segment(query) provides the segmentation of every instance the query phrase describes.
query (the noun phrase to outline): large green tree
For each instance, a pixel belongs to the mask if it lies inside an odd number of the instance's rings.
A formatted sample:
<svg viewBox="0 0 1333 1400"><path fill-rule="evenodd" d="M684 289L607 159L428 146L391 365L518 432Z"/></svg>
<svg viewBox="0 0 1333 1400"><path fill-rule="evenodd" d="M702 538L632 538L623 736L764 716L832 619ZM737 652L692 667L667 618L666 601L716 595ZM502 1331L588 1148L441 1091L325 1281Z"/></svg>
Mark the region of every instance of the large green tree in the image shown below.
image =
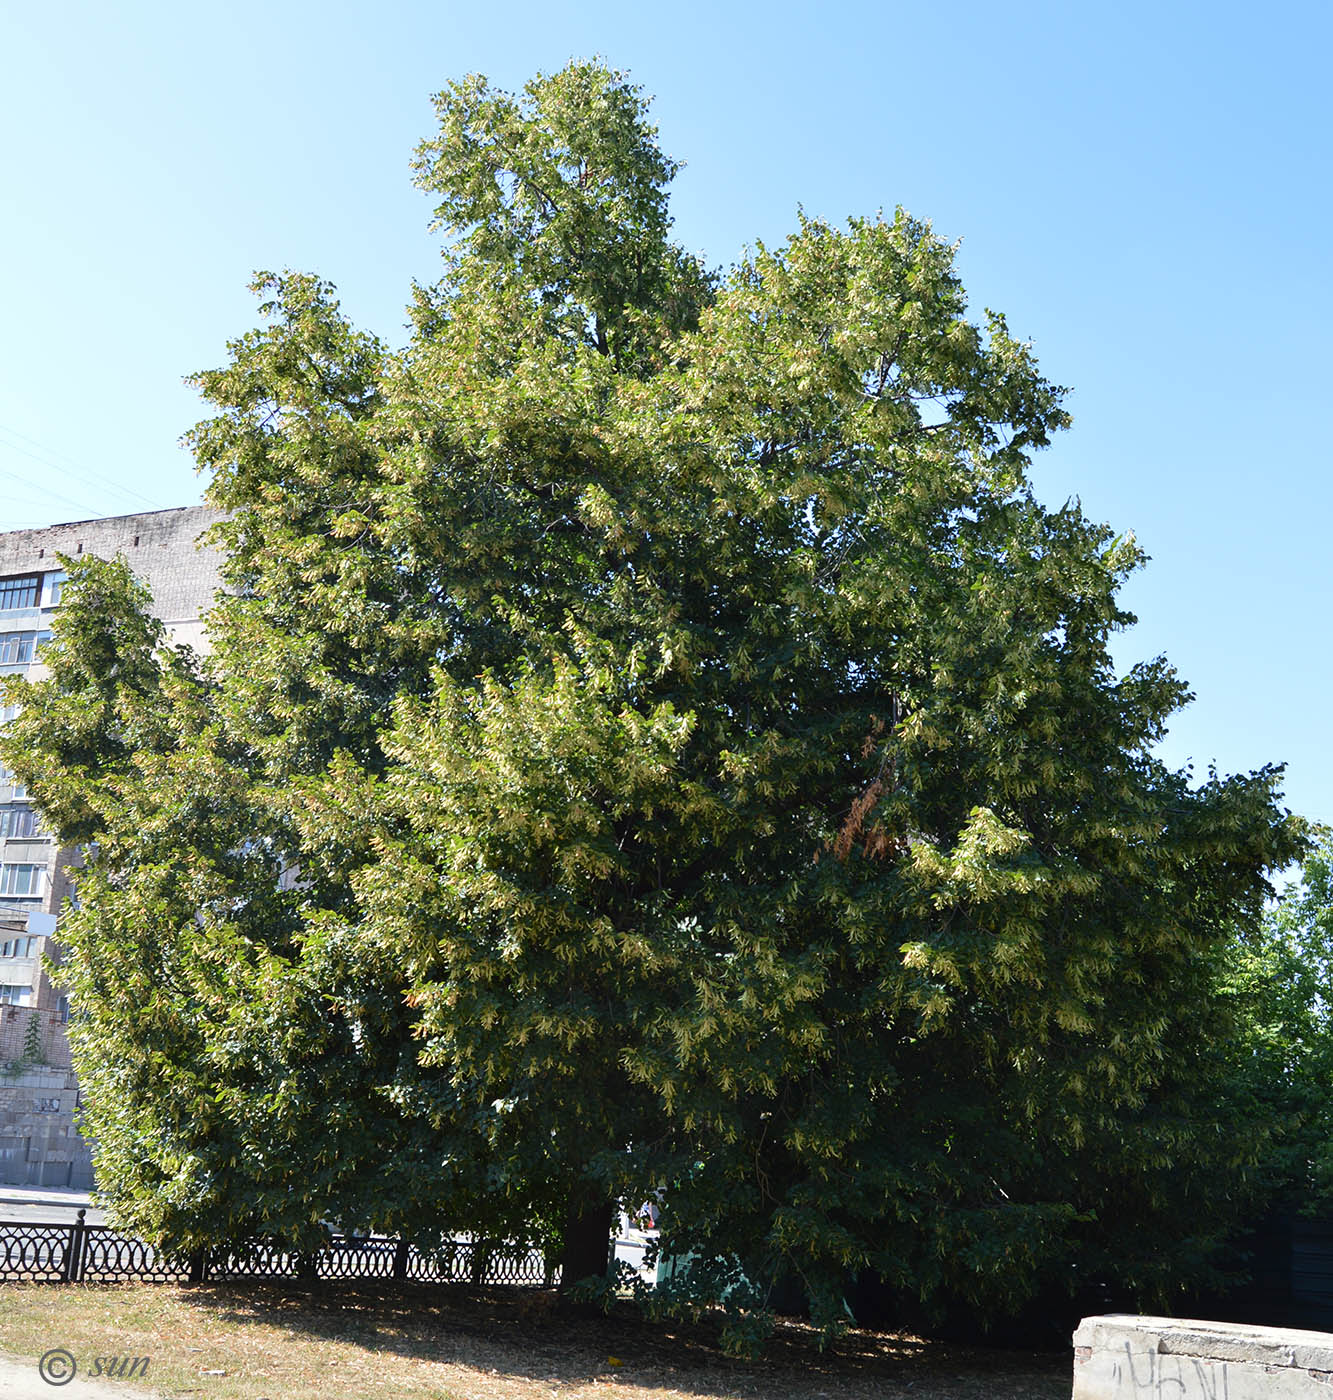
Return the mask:
<svg viewBox="0 0 1333 1400"><path fill-rule="evenodd" d="M1132 538L1033 499L1027 461L1068 421L1055 388L997 314L970 321L950 246L909 215L800 227L719 276L671 242L665 190L673 174L636 87L597 64L575 64L510 96L473 77L446 89L414 167L445 235L444 275L415 292L411 341L394 350L348 325L327 285L306 275L262 276L267 324L233 343L228 365L195 378L216 413L192 435L230 561L205 660L164 649L122 564L75 563L44 682L10 687L26 708L0 745L64 839L93 843L64 935L79 1021L74 1032L103 1189L123 1221L171 1245L264 1230L306 1240L329 1215L428 1238L458 1228L536 1239L563 1256L567 1280L601 1269L612 1205L662 1190L667 1238L698 1261L690 1286L761 1306L768 1286L795 1274L825 1323L839 1316L849 1276L868 1269L925 1295L1015 1300L1077 1255L1160 1285L1222 1225L1255 1143L1226 1105L1206 1015L1217 950L1234 923L1258 917L1266 868L1289 860L1299 840L1276 803L1274 770L1194 784L1152 755L1186 688L1162 659L1116 674L1107 639L1130 622L1116 591L1142 558ZM1215 1202L1205 1219L1182 1209L1204 1161ZM1146 1225L1151 1251L1111 1247L1127 1220Z"/></svg>
<svg viewBox="0 0 1333 1400"><path fill-rule="evenodd" d="M1323 828L1303 861L1299 875L1266 910L1260 928L1242 928L1222 950L1218 988L1237 1032L1226 1046L1232 1062L1227 1079L1249 1118L1269 1124L1272 1134L1261 1164L1266 1198L1281 1206L1327 1211L1333 1203L1333 832Z"/></svg>

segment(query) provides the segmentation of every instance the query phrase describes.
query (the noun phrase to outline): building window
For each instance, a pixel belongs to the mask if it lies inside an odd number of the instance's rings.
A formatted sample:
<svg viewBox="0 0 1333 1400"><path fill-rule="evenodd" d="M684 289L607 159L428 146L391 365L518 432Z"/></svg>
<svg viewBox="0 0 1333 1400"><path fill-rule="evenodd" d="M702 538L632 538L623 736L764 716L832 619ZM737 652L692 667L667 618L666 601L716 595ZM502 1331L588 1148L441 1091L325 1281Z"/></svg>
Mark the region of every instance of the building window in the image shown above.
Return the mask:
<svg viewBox="0 0 1333 1400"><path fill-rule="evenodd" d="M47 593L45 606L53 608L60 605L62 599L63 585L68 576L62 571L51 574L46 577L46 585Z"/></svg>
<svg viewBox="0 0 1333 1400"><path fill-rule="evenodd" d="M15 863L17 864L0 864L0 896L32 896L40 893L41 879L44 867L37 864Z"/></svg>
<svg viewBox="0 0 1333 1400"><path fill-rule="evenodd" d="M0 941L0 958L7 957L29 957L33 956L38 944L37 936L23 936L15 939Z"/></svg>
<svg viewBox="0 0 1333 1400"><path fill-rule="evenodd" d="M0 578L0 610L11 610L36 607L40 585L40 575Z"/></svg>
<svg viewBox="0 0 1333 1400"><path fill-rule="evenodd" d="M0 665L25 664L32 662L36 637L33 632L0 634Z"/></svg>
<svg viewBox="0 0 1333 1400"><path fill-rule="evenodd" d="M38 837L44 834L37 814L33 808L26 806L10 805L0 807L0 839L17 839Z"/></svg>
<svg viewBox="0 0 1333 1400"><path fill-rule="evenodd" d="M30 1005L32 990L31 986L24 986L0 983L0 1004L23 1006Z"/></svg>
<svg viewBox="0 0 1333 1400"><path fill-rule="evenodd" d="M0 802L6 802L20 800L27 796L26 785L16 780L16 775L10 770L0 765Z"/></svg>

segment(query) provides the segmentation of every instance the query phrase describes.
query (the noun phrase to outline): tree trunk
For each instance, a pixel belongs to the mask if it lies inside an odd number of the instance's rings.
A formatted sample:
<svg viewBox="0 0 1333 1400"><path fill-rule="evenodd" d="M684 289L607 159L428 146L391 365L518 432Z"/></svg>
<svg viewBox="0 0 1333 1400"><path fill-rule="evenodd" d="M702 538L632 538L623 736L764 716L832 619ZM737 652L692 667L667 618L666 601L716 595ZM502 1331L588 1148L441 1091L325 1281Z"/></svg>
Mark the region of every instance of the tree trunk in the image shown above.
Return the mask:
<svg viewBox="0 0 1333 1400"><path fill-rule="evenodd" d="M596 1191L585 1189L572 1197L567 1215L561 1264L561 1291L565 1292L574 1284L589 1277L604 1278L608 1271L611 1230L615 1204L600 1196Z"/></svg>

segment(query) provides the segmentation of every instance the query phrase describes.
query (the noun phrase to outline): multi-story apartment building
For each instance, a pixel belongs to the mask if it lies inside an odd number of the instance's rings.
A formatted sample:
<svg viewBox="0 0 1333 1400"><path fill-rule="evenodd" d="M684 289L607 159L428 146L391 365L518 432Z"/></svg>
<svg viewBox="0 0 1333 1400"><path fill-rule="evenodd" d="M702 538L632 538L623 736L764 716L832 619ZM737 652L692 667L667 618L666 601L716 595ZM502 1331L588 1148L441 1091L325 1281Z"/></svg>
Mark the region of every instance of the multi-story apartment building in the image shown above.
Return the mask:
<svg viewBox="0 0 1333 1400"><path fill-rule="evenodd" d="M71 1067L65 1027L70 1012L59 986L58 915L72 891L70 864L77 854L57 848L14 775L0 768L0 1183L89 1186L92 1174L88 1144L77 1134L78 1085ZM0 533L0 674L41 675L41 645L49 636L65 576L59 556L123 557L152 593L154 609L176 642L205 646L202 619L219 586L219 553L199 544L199 535L220 517L208 507L191 507Z"/></svg>

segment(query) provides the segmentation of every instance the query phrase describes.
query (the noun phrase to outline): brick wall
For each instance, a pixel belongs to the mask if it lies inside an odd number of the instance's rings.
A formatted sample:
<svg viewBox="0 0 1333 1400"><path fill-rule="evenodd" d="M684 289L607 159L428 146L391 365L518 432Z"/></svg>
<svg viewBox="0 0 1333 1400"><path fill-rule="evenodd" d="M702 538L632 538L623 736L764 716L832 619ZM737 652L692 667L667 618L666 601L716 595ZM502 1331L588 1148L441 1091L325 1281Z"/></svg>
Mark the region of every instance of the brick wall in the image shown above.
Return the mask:
<svg viewBox="0 0 1333 1400"><path fill-rule="evenodd" d="M38 1042L42 1057L41 1063L64 1071L71 1067L70 1052L64 1026L54 1012L40 1008L0 1005L0 1071L5 1066L23 1058L28 1045L30 1023L35 1019L38 1023Z"/></svg>
<svg viewBox="0 0 1333 1400"><path fill-rule="evenodd" d="M202 532L222 518L222 513L204 505L102 519L64 523L45 528L0 533L0 577L55 570L55 556L62 553L74 557L88 552L107 559L121 555L153 594L155 614L165 623L193 623L209 608L220 583L221 556L216 550L199 548L197 541ZM181 636L180 640L196 643L195 636Z"/></svg>

